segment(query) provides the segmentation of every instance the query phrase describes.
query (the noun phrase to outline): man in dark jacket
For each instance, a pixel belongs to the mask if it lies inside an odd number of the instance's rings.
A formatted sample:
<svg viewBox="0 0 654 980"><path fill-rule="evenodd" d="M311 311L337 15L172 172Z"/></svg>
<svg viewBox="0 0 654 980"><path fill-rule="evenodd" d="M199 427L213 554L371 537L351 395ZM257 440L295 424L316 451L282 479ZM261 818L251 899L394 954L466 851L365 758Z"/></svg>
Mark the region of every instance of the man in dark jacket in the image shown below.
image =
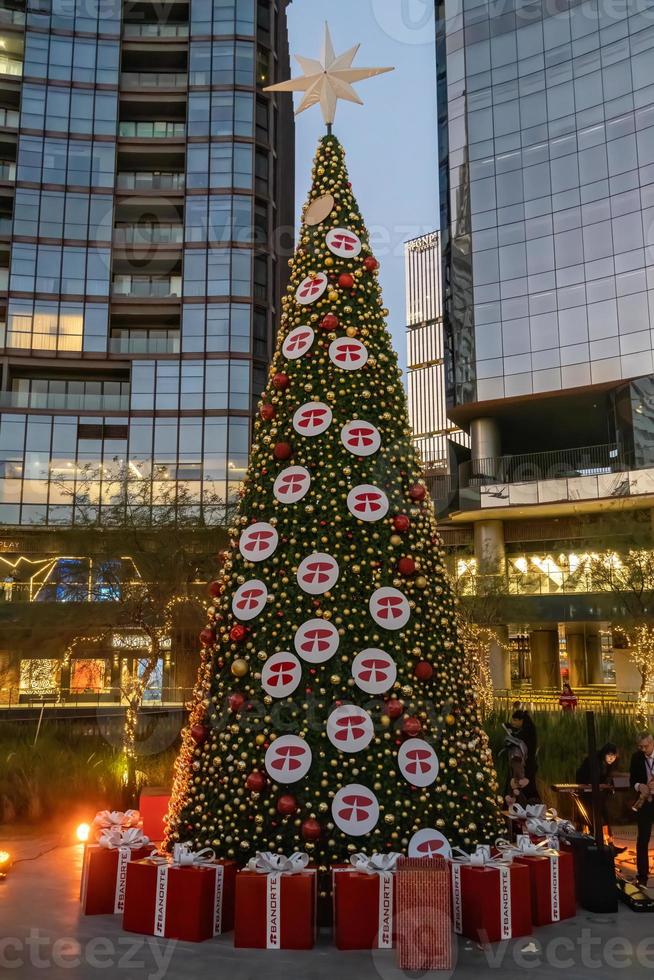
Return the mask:
<svg viewBox="0 0 654 980"><path fill-rule="evenodd" d="M637 824L638 828L637 843L637 880L639 884L647 886L649 875L649 845L654 819L654 737L648 732L643 732L639 737L637 742L639 750L632 756L630 768L630 784L639 794L643 801L637 812Z"/></svg>

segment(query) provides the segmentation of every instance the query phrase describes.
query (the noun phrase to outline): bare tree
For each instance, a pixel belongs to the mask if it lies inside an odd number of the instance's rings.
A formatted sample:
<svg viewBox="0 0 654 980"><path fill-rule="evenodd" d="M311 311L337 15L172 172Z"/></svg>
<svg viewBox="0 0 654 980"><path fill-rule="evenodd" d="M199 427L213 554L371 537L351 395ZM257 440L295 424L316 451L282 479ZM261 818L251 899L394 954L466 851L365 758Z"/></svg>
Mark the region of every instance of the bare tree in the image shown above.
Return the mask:
<svg viewBox="0 0 654 980"><path fill-rule="evenodd" d="M69 547L77 554L94 556L94 573L88 585L88 599L102 603L111 613L102 623L72 637L65 654L68 659L80 643L101 643L112 630L128 628L143 637L146 654L134 670L121 677L120 689L126 708L123 741L126 769L126 796L132 800L136 794L136 739L139 716L147 690L172 632L181 628L197 633L206 620L206 583L216 575L220 549L226 544L231 506L212 492L199 501L187 484L171 479L165 466L148 471L147 467L117 465L108 478L104 472L101 491L95 466L78 474L74 487L62 483L61 490L70 497L74 525L66 532Z"/></svg>

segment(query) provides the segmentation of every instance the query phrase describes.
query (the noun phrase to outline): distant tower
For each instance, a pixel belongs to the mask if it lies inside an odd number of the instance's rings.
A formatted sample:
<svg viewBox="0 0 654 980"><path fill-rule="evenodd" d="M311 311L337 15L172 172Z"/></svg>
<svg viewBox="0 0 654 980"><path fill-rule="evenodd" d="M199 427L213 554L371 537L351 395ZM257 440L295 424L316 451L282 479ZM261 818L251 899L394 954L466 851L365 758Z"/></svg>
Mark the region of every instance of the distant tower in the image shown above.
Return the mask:
<svg viewBox="0 0 654 980"><path fill-rule="evenodd" d="M438 231L405 242L405 251L409 410L415 445L421 456L428 477L446 476L450 471L449 440L468 447L469 437L446 417L446 389L442 311L440 239Z"/></svg>

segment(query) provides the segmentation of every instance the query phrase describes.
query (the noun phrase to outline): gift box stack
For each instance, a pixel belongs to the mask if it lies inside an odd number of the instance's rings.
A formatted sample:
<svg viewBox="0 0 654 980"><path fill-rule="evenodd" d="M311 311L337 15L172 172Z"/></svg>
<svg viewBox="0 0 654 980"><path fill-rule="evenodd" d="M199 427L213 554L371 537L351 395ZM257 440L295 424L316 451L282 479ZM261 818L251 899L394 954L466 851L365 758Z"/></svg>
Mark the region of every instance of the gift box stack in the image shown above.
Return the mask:
<svg viewBox="0 0 654 980"><path fill-rule="evenodd" d="M90 843L85 845L82 871L80 898L83 913L87 915L108 914L120 914L124 911L127 873L129 861L146 857L152 850L149 839L142 831L139 811L134 810L122 811L105 811L96 814L91 826Z"/></svg>

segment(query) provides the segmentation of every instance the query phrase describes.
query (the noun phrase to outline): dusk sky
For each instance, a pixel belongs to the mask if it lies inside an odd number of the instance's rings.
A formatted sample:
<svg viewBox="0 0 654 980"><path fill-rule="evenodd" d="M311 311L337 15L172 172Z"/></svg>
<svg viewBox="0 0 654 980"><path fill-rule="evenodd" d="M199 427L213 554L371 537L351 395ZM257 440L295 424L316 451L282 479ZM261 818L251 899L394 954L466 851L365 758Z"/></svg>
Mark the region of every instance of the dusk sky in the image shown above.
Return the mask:
<svg viewBox="0 0 654 980"><path fill-rule="evenodd" d="M381 278L385 302L390 311L389 322L403 370L406 365L405 308L403 241L438 228L436 125L433 0L294 0L289 8L290 53L320 58L325 18L330 24L336 55L359 42L361 46L353 67L394 66L395 72L360 82L356 87L364 107L339 101L334 131L346 149L349 173L381 267ZM325 130L319 108L315 107L296 117L296 218L305 203L316 142ZM298 64L293 60L292 75L301 74Z"/></svg>

